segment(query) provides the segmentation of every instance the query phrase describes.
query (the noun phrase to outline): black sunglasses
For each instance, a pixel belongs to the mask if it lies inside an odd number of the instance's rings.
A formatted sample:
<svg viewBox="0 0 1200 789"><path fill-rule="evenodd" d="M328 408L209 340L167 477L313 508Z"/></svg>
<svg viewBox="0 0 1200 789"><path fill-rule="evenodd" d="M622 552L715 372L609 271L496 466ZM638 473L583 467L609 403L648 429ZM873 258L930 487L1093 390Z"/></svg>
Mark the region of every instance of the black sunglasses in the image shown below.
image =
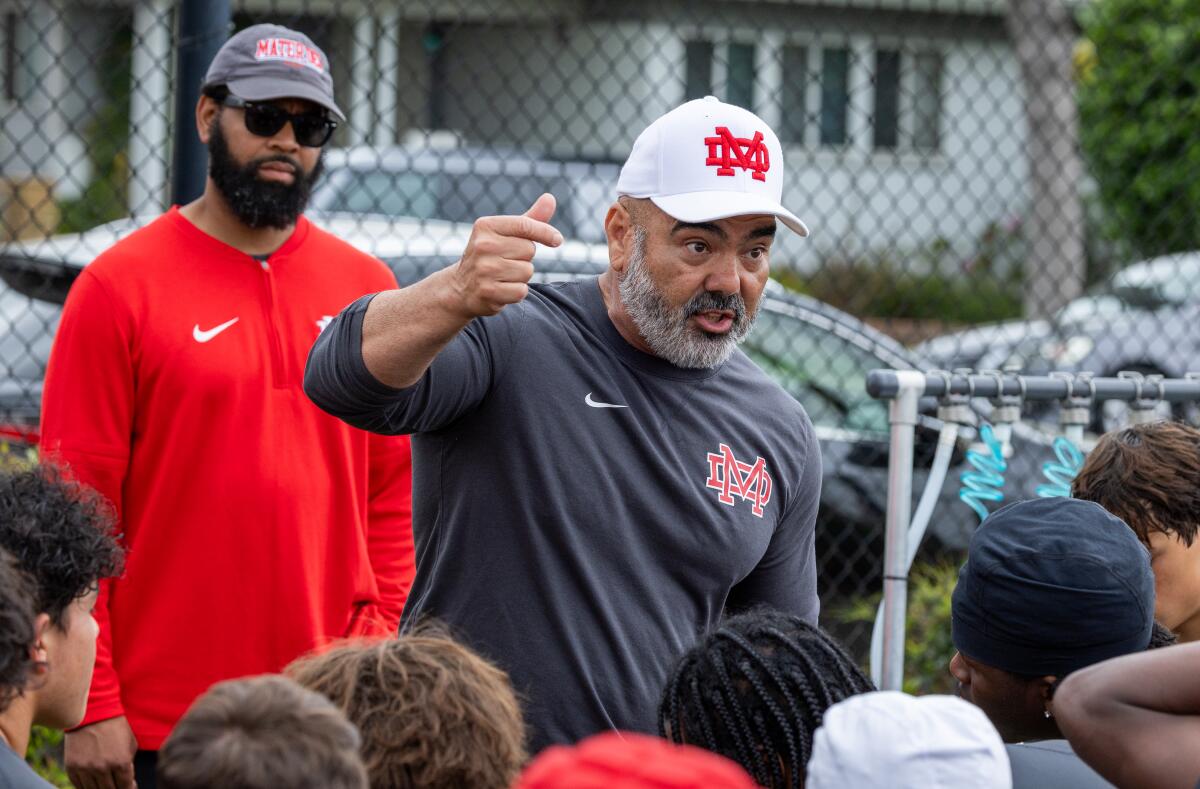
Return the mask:
<svg viewBox="0 0 1200 789"><path fill-rule="evenodd" d="M338 125L336 120L320 112L291 113L271 103L247 101L229 93L221 102L224 106L243 109L245 125L248 131L258 136L269 137L274 136L290 121L297 143L306 147L321 147L328 141Z"/></svg>

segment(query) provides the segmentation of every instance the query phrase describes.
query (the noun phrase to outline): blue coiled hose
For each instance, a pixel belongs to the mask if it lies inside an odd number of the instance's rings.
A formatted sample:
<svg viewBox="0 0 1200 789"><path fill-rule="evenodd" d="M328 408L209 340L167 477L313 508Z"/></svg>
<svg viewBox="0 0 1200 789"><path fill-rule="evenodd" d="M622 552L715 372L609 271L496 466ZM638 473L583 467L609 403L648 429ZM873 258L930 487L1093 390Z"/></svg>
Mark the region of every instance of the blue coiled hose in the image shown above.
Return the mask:
<svg viewBox="0 0 1200 789"><path fill-rule="evenodd" d="M989 513L984 501L1003 501L1004 473L1007 469L1001 441L995 436L992 426L985 423L980 429L979 434L981 440L987 447L990 454L972 450L966 453L967 462L975 469L963 473L960 478L962 485L959 494L960 499L969 505L979 516L981 521L985 519Z"/></svg>
<svg viewBox="0 0 1200 789"><path fill-rule="evenodd" d="M1070 440L1060 435L1053 443L1053 448L1057 462L1048 461L1043 464L1042 471L1049 483L1037 486L1035 493L1039 497L1069 497L1071 493L1071 483L1084 463L1084 456L1081 450Z"/></svg>

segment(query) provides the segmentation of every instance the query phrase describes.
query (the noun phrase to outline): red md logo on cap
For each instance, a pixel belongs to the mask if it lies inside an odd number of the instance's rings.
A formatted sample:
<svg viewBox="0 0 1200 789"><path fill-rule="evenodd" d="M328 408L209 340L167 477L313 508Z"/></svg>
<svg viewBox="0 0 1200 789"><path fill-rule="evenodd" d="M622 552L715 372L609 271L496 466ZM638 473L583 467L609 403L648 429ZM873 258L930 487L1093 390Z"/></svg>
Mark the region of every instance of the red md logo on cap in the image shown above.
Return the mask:
<svg viewBox="0 0 1200 789"><path fill-rule="evenodd" d="M744 170L753 170L752 179L760 181L766 181L765 173L769 170L770 165L768 149L763 141L764 137L763 132L755 132L753 139L735 137L727 127L715 127L716 136L703 138L708 150L707 166L717 166L717 176L735 176L734 166L740 167Z"/></svg>
<svg viewBox="0 0 1200 789"><path fill-rule="evenodd" d="M297 65L309 67L319 72L324 72L324 65L323 60L319 52L301 42L285 38L258 39L256 46L255 59L260 61L269 60L284 61Z"/></svg>

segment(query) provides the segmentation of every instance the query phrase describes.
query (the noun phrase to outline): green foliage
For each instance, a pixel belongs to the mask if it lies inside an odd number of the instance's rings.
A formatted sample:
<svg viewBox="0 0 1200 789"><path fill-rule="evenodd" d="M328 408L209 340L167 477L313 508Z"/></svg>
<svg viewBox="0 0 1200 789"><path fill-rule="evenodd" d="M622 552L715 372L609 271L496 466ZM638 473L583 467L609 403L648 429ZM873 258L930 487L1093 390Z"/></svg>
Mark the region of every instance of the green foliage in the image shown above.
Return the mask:
<svg viewBox="0 0 1200 789"><path fill-rule="evenodd" d="M903 270L887 259L876 262L826 262L815 275L806 278L793 272L783 271L774 276L785 286L814 297L859 317L930 319L951 323L976 323L1021 317L1022 305L1019 287L980 272L951 276L936 273L918 274Z"/></svg>
<svg viewBox="0 0 1200 789"><path fill-rule="evenodd" d="M949 662L955 651L951 637L951 595L957 581L958 563L943 560L933 564L916 564L909 576L904 690L911 694L954 693L955 683L948 671ZM854 600L843 608L833 612L833 617L845 623L873 623L881 596L876 594Z"/></svg>
<svg viewBox="0 0 1200 789"><path fill-rule="evenodd" d="M1082 13L1083 29L1094 50L1094 58L1080 77L1079 98L1081 144L1096 179L1107 219L1104 227L1143 257L1200 248L1200 228L1195 219L1200 212L1200 114L1200 0L1094 0Z"/></svg>
<svg viewBox="0 0 1200 789"><path fill-rule="evenodd" d="M68 779L63 764L63 735L61 731L34 726L26 756L26 760L40 776L55 786L69 789L72 785Z"/></svg>
<svg viewBox="0 0 1200 789"><path fill-rule="evenodd" d="M1004 222L989 222L974 241L972 254L963 258L946 239L936 239L925 247L906 254L898 261L894 249L854 258L825 259L815 273L809 276L787 269L774 270L771 275L788 288L807 294L861 318L893 318L937 321L950 324L990 322L1020 317L1022 313L1022 271L1024 246L1019 218L1012 218Z"/></svg>
<svg viewBox="0 0 1200 789"><path fill-rule="evenodd" d="M110 46L102 52L96 72L100 80L101 94L94 97L98 109L84 130L84 137L93 171L92 179L78 199L62 201L59 233L78 232L127 215L127 187L130 174L127 153L130 131L129 99L131 80L131 56L132 30L127 26L115 32Z"/></svg>
<svg viewBox="0 0 1200 789"><path fill-rule="evenodd" d="M38 462L38 454L36 448L17 443L11 443L6 440L0 440L0 472L14 472L24 470L29 468Z"/></svg>

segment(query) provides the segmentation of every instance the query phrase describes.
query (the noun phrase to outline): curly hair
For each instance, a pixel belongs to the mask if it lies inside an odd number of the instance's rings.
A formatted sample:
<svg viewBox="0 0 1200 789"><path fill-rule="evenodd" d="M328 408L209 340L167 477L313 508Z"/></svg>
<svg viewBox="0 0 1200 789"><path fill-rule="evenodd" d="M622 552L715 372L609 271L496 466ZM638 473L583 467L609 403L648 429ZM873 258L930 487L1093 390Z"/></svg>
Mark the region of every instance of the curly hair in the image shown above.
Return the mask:
<svg viewBox="0 0 1200 789"><path fill-rule="evenodd" d="M236 787L240 789L368 789L367 778L359 752L360 737L351 722L326 698L305 689L285 677L270 675L216 683L190 707L161 747L156 769L158 786L168 789L207 789L211 787Z"/></svg>
<svg viewBox="0 0 1200 789"><path fill-rule="evenodd" d="M524 725L518 700L505 673L436 628L428 625L393 640L343 645L330 651L293 662L284 671L303 686L326 696L357 725L363 737L363 757L374 789L432 789L466 787L477 789L507 789L518 775L526 759Z"/></svg>
<svg viewBox="0 0 1200 789"><path fill-rule="evenodd" d="M1200 430L1178 422L1158 422L1135 426L1103 435L1088 457L1072 484L1072 497L1097 503L1129 525L1145 544L1151 531L1177 535L1189 547L1195 539L1200 523Z"/></svg>
<svg viewBox="0 0 1200 789"><path fill-rule="evenodd" d="M826 708L850 696L876 689L850 657L828 634L796 617L767 609L756 609L727 619L682 657L669 678L658 710L659 734L675 742L696 745L736 761L763 787L783 787L798 784L811 754L812 741Z"/></svg>
<svg viewBox="0 0 1200 789"><path fill-rule="evenodd" d="M0 474L0 546L10 552L35 583L35 611L48 614L55 626L64 627L63 613L77 599L86 595L103 579L119 575L123 566L123 553L113 534L115 520L112 509L100 495L91 489L69 480L55 466L43 465L27 470Z"/></svg>
<svg viewBox="0 0 1200 789"><path fill-rule="evenodd" d="M7 709L12 700L23 690L34 667L32 650L35 640L32 581L21 569L12 555L0 548L0 713Z"/></svg>

